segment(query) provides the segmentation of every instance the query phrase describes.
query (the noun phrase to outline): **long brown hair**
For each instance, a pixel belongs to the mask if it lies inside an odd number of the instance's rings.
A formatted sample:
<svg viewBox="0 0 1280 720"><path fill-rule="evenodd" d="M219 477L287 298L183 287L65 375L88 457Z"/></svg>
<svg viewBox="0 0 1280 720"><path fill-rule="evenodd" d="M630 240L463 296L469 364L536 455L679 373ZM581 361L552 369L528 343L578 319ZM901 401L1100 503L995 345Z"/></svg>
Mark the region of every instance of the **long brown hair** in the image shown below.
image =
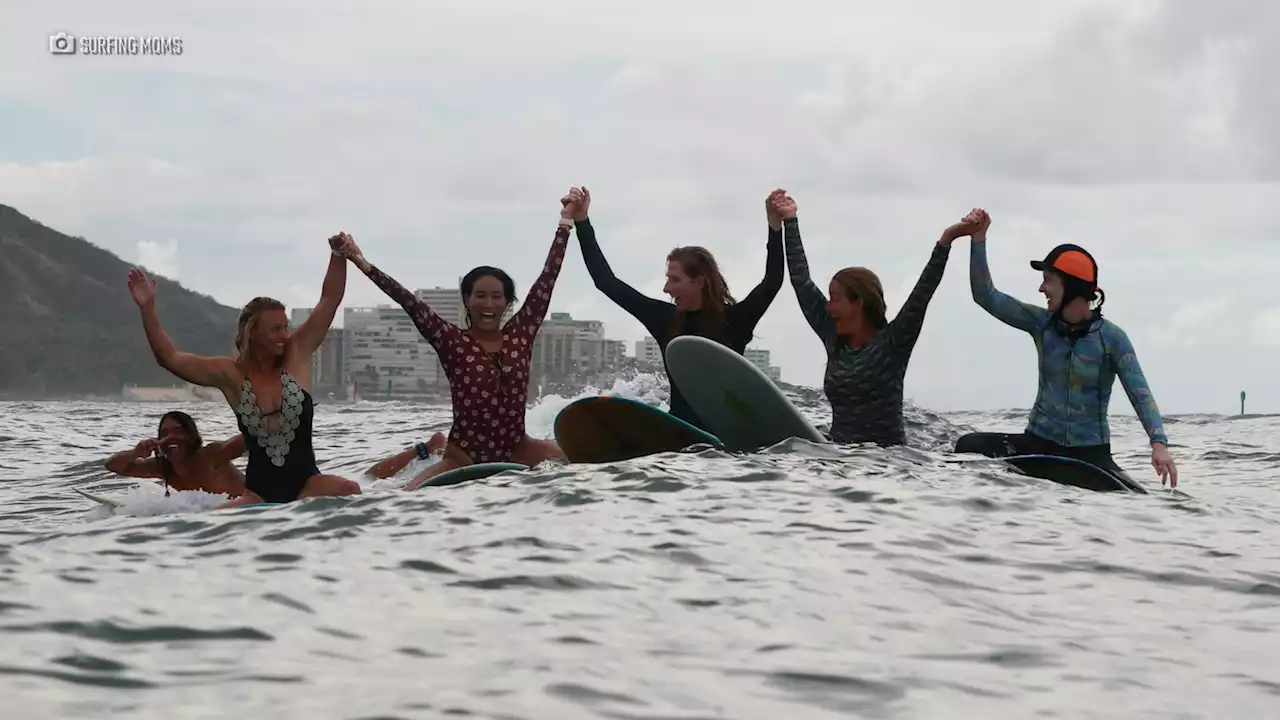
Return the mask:
<svg viewBox="0 0 1280 720"><path fill-rule="evenodd" d="M179 411L170 411L161 416L157 431L157 438L162 438L165 420L172 419L184 430L186 441L184 450L188 456L193 455L203 447L203 441L194 420L189 414ZM158 453L158 462L162 477L167 483L173 474L173 467L171 462L164 453Z"/></svg>
<svg viewBox="0 0 1280 720"><path fill-rule="evenodd" d="M252 333L258 319L263 312L271 310L286 310L285 305L276 299L264 296L260 296L253 299L244 306L239 316L236 334L234 340L238 360L245 359L249 345L248 340Z"/></svg>
<svg viewBox="0 0 1280 720"><path fill-rule="evenodd" d="M882 330L887 326L886 313L886 305L881 281L873 271L864 267L847 267L837 272L832 280L844 290L847 299L851 302L861 300L864 321L876 330ZM830 349L834 352L834 347Z"/></svg>
<svg viewBox="0 0 1280 720"><path fill-rule="evenodd" d="M682 246L674 249L667 255L667 262L678 262L686 275L693 279L704 278L702 293L702 309L706 312L707 324L701 328L715 339L728 340L728 325L725 316L725 307L736 303L712 253L702 246ZM676 312L673 316L669 334L672 339L684 331L684 318L682 313Z"/></svg>

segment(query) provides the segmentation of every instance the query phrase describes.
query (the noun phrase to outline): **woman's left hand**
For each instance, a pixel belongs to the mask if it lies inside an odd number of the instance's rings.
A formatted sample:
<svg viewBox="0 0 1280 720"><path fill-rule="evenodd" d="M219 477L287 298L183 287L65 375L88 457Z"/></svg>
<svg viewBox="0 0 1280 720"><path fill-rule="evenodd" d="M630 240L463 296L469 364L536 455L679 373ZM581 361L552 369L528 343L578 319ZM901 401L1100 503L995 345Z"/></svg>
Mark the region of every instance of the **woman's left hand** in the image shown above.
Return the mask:
<svg viewBox="0 0 1280 720"><path fill-rule="evenodd" d="M1167 481L1171 488L1177 486L1177 468L1165 444L1155 443L1152 445L1151 462L1156 471L1161 477L1163 486Z"/></svg>

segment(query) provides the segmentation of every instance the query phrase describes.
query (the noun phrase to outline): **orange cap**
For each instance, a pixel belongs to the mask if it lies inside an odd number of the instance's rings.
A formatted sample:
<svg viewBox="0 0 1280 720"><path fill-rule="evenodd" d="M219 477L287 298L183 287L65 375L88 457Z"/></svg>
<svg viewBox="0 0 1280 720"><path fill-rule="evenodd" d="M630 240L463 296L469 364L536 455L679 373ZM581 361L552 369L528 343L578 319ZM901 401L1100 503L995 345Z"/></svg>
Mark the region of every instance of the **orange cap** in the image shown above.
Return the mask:
<svg viewBox="0 0 1280 720"><path fill-rule="evenodd" d="M1043 271L1050 268L1066 275L1090 283L1096 287L1097 279L1097 265L1091 254L1079 246L1071 244L1064 244L1056 247L1047 255L1043 261L1031 261L1030 265L1034 270Z"/></svg>

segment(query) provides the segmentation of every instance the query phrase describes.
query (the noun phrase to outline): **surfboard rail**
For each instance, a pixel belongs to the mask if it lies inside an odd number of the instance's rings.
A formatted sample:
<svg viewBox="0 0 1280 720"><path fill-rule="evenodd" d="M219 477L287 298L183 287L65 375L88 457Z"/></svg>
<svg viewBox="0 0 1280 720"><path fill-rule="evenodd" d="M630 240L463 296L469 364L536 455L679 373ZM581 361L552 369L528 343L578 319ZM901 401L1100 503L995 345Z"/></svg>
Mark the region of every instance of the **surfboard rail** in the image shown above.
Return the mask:
<svg viewBox="0 0 1280 720"><path fill-rule="evenodd" d="M483 479L499 473L511 470L529 470L528 466L522 464L509 462L491 462L489 463L476 463L453 469L439 474L429 479L417 488L451 486L472 480Z"/></svg>
<svg viewBox="0 0 1280 720"><path fill-rule="evenodd" d="M553 429L557 443L571 462L601 463L623 461L664 452L678 452L696 444L724 447L718 437L648 403L618 395L598 395L578 399L565 407L557 414Z"/></svg>
<svg viewBox="0 0 1280 720"><path fill-rule="evenodd" d="M1071 486L1102 492L1132 492L1142 494L1149 494L1142 485L1125 475L1115 473L1079 459L1055 455L1039 454L1026 454L999 458L1017 469L1024 474Z"/></svg>

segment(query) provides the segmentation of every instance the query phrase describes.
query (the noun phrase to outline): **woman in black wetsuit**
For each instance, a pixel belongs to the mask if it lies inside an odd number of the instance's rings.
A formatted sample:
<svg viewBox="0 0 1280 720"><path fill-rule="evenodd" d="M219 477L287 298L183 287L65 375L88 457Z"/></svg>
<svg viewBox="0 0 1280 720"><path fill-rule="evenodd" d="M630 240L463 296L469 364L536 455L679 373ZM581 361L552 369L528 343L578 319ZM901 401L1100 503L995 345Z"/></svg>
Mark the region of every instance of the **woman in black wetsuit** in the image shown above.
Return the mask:
<svg viewBox="0 0 1280 720"><path fill-rule="evenodd" d="M574 218L575 227L586 266L597 289L638 320L658 343L664 355L669 342L679 335L695 335L711 339L742 355L753 337L754 329L782 286L784 267L781 218L775 213L770 200L782 190L775 191L766 202L769 227L765 278L740 302L735 302L712 254L700 246L677 247L667 255L666 283L663 290L675 302L669 302L645 296L615 276L601 250L588 217L590 194L585 187L581 189L585 199ZM706 429L674 383L670 383L670 414L700 428Z"/></svg>
<svg viewBox="0 0 1280 720"><path fill-rule="evenodd" d="M338 476L321 474L316 465L312 443L313 400L308 390L311 384L310 359L324 338L345 293L346 259L335 252L331 257L319 301L306 320L291 334L283 303L263 296L249 301L240 314L235 342L239 357L204 357L178 351L162 328L155 309L156 283L137 267L129 272L130 293L140 309L146 338L160 367L193 384L219 389L234 410L249 453L245 479L246 493L219 507L228 507L263 502L284 503L309 497L360 494L359 484ZM344 233L329 239L331 248L337 249L346 237Z"/></svg>

